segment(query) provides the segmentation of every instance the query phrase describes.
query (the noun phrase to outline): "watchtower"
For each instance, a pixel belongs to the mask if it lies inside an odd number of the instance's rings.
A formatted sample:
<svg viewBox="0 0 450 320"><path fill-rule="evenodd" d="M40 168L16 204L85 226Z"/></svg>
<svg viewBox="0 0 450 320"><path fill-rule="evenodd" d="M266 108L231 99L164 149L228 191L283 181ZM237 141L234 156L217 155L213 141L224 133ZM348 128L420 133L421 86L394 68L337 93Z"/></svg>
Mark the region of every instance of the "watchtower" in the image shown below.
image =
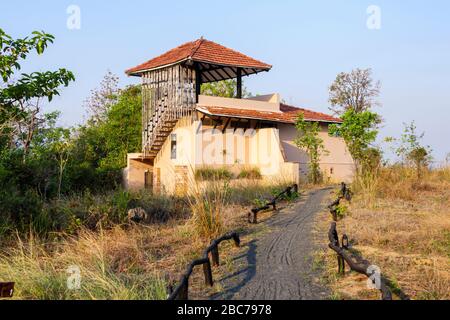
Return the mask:
<svg viewBox="0 0 450 320"><path fill-rule="evenodd" d="M172 131L179 119L191 114L195 111L202 84L231 79L237 79L236 98L242 98L242 77L270 70L272 66L225 47L214 42L202 38L195 41L186 43L144 63L125 71L128 75L142 77L142 98L143 102L142 115L142 135L143 157L147 160L153 161L162 147L167 138Z"/></svg>

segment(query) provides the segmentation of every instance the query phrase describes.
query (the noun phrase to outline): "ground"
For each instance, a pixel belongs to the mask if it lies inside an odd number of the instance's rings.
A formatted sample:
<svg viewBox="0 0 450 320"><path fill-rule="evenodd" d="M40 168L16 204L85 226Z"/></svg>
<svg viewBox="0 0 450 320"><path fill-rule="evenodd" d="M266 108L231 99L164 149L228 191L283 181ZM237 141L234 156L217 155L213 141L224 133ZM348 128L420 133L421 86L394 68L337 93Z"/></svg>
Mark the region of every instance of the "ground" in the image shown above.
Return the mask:
<svg viewBox="0 0 450 320"><path fill-rule="evenodd" d="M212 297L216 299L272 300L300 300L327 299L330 291L320 282L320 272L314 267L313 254L315 247L313 228L314 219L315 215L322 211L325 205L324 201L330 193L330 189L325 188L308 192L300 198L298 202L279 211L262 223L267 230L244 245L244 251L233 259L233 264L237 269L234 273L227 275L219 280L224 291Z"/></svg>
<svg viewBox="0 0 450 320"><path fill-rule="evenodd" d="M414 172L407 168L394 167L383 169L377 178L373 192L357 189L351 203L343 201L344 214L337 224L339 234L347 234L354 251L381 269L383 276L387 278L394 299L433 300L448 300L450 296L450 231L450 168L437 169L423 173L422 179L418 181ZM367 278L347 269L346 276L337 276L336 254L326 247L316 251L315 260L324 269L323 280L331 287L333 299L380 299L380 292L367 288ZM326 209L318 214L315 226L322 247L329 243L326 234L330 226L331 218L330 211ZM337 194L329 196L329 204L336 198Z"/></svg>

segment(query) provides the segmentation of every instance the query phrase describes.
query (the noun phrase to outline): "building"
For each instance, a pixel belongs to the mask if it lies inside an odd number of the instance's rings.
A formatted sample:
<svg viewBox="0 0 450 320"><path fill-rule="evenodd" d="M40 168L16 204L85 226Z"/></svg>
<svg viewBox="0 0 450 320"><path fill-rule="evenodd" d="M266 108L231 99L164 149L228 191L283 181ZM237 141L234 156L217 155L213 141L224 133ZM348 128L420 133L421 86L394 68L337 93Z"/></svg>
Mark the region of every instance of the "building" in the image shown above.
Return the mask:
<svg viewBox="0 0 450 320"><path fill-rule="evenodd" d="M142 117L143 130L142 134L143 148L142 153L128 155L128 164L124 174L126 185L132 189L150 188L156 192L165 191L170 193L187 190L190 180L197 169L206 167L227 168L236 174L244 168L258 168L264 178L274 178L281 177L298 182L306 177L308 169L308 155L294 144L294 140L298 134L295 125L299 113L303 113L305 120L319 122L322 136L329 154L322 157L320 166L325 178L335 181L346 181L352 178L353 170L353 162L341 137L332 137L328 135L328 125L332 123L341 123L340 119L321 113L282 104L279 94L272 94L242 99L242 77L269 71L272 66L203 38L182 45L125 72L130 76L141 77L143 102ZM237 79L236 98L225 98L200 95L201 84L228 79Z"/></svg>

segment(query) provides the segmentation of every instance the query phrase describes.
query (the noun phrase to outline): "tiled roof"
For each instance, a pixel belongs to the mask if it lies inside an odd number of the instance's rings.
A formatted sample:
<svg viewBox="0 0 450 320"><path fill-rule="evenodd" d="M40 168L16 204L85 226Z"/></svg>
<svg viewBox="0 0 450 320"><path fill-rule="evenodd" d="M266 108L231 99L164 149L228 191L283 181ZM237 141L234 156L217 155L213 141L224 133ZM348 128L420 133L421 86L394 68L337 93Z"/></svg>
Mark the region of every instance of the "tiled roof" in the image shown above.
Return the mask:
<svg viewBox="0 0 450 320"><path fill-rule="evenodd" d="M202 38L195 41L189 42L179 46L159 56L126 71L127 74L137 74L145 70L149 70L183 61L190 58L194 61L203 62L214 64L247 68L253 68L267 70L271 69L271 65L262 62L216 43Z"/></svg>
<svg viewBox="0 0 450 320"><path fill-rule="evenodd" d="M326 114L282 104L280 106L280 112L274 112L254 110L231 108L208 106L200 106L196 108L201 112L205 112L211 115L220 116L254 119L277 122L288 123L295 123L300 113L303 113L305 120L312 121L338 123L342 123L341 119Z"/></svg>

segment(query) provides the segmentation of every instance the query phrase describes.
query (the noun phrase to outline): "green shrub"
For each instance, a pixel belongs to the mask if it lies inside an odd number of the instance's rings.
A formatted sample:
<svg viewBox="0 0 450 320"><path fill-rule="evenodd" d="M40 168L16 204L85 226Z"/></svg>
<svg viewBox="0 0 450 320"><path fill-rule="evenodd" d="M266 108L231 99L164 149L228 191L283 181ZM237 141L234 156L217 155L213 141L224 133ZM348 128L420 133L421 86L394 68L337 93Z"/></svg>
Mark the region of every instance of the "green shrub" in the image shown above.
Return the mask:
<svg viewBox="0 0 450 320"><path fill-rule="evenodd" d="M201 181L223 180L229 180L233 178L233 174L226 168L214 168L204 167L206 168L201 168L196 170L195 175L196 180Z"/></svg>
<svg viewBox="0 0 450 320"><path fill-rule="evenodd" d="M338 219L340 219L344 218L348 211L348 210L347 206L346 206L342 204L341 204L337 206L336 211L336 212Z"/></svg>
<svg viewBox="0 0 450 320"><path fill-rule="evenodd" d="M253 179L257 180L262 179L262 175L259 168L251 168L249 169L242 169L238 176L239 179Z"/></svg>

